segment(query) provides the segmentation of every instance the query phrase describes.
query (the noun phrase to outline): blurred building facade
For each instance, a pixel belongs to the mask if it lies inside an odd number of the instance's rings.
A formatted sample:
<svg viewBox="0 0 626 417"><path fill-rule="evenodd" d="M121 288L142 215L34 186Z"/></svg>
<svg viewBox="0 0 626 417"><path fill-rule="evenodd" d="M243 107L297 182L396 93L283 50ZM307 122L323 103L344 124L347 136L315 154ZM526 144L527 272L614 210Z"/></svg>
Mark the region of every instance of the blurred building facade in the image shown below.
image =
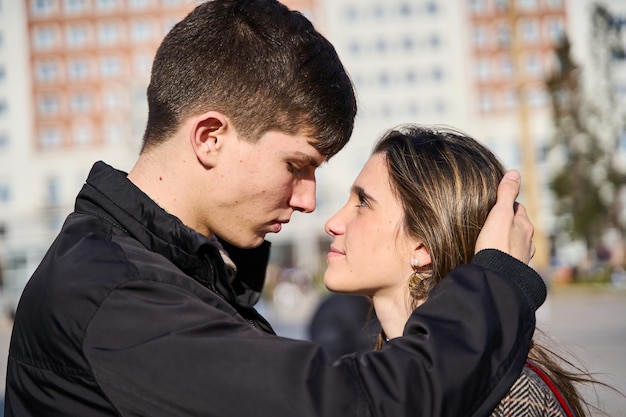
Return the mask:
<svg viewBox="0 0 626 417"><path fill-rule="evenodd" d="M323 230L324 222L346 201L351 183L367 157L376 138L393 125L409 122L443 124L459 128L491 147L507 167L522 170L525 187L522 195L541 236L549 233L551 219L544 150L552 129L550 104L542 81L556 65L551 48L563 33L568 33L582 66L587 58L589 8L594 2L588 0L293 0L284 3L308 16L334 44L355 84L360 107L353 138L348 147L318 172L318 210L310 215L295 214L291 223L280 234L267 236L274 244L273 259L278 264L314 272L323 269L329 241ZM145 96L152 58L165 32L199 2L190 0L0 0L0 260L5 293L19 293L72 207L74 198L94 161L101 159L120 169L129 170L138 153L147 115ZM622 0L604 1L609 9L625 13ZM616 76L624 92L626 97L626 77Z"/></svg>

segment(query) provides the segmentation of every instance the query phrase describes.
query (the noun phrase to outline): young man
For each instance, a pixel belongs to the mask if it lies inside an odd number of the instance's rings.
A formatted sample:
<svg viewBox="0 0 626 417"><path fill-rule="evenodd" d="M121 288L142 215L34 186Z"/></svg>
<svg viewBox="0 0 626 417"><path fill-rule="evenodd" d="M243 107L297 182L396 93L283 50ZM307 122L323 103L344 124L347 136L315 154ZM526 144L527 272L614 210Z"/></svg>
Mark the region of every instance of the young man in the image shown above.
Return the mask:
<svg viewBox="0 0 626 417"><path fill-rule="evenodd" d="M214 0L201 5L167 34L155 58L148 94L149 118L140 159L128 175L96 162L76 201L76 207L26 287L16 314L9 355L5 412L7 416L220 416L229 417L410 415L419 405L430 404L433 415L487 414L507 391L522 368L534 327L534 312L546 295L541 278L525 265L532 255L532 228L522 209L512 210L519 188L519 176L503 179L498 202L476 248L497 248L523 261L493 249L480 251L474 263L458 268L408 322L402 341L378 352L345 357L331 365L316 344L277 337L253 307L261 289L269 250L265 234L279 231L294 211L312 212L315 207L315 169L343 147L351 135L356 108L352 86L332 46L302 16L271 0ZM444 361L436 360L438 351L449 352ZM460 307L457 313L449 311L450 302Z"/></svg>

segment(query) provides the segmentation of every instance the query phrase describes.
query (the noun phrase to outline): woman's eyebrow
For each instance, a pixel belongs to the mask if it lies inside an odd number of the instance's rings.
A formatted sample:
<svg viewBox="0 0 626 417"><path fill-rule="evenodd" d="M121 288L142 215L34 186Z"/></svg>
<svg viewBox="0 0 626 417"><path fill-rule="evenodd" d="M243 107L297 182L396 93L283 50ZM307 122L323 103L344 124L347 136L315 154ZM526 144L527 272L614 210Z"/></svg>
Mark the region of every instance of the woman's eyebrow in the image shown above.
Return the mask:
<svg viewBox="0 0 626 417"><path fill-rule="evenodd" d="M370 202L377 203L377 200L366 192L365 191L362 187L357 185L353 185L351 191L353 193L360 197L365 199Z"/></svg>

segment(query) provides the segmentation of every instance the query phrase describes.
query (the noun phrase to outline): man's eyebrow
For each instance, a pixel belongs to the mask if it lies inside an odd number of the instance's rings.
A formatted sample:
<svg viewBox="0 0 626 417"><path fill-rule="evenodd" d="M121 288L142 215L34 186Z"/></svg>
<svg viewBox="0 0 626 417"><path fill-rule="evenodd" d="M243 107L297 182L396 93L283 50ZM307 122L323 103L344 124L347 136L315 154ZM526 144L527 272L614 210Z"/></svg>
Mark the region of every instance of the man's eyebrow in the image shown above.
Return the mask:
<svg viewBox="0 0 626 417"><path fill-rule="evenodd" d="M321 165L320 164L316 159L309 155L303 152L296 152L296 156L304 160L314 167L317 168Z"/></svg>
<svg viewBox="0 0 626 417"><path fill-rule="evenodd" d="M351 192L364 199L370 202L377 203L377 200L372 196L367 193L362 187L357 185L353 185L351 189Z"/></svg>

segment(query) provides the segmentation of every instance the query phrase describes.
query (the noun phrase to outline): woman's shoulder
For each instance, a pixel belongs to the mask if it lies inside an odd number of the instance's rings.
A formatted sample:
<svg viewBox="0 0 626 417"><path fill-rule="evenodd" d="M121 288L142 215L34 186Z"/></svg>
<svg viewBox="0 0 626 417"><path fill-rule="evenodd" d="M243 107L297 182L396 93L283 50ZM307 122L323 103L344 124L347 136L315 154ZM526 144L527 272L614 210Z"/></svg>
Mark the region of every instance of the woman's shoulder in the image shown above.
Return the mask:
<svg viewBox="0 0 626 417"><path fill-rule="evenodd" d="M507 395L503 398L491 415L491 417L517 416L534 417L566 417L570 415L565 411L557 397L560 394L554 392L555 386L550 381L545 379L545 374L538 368L531 363L527 364Z"/></svg>

